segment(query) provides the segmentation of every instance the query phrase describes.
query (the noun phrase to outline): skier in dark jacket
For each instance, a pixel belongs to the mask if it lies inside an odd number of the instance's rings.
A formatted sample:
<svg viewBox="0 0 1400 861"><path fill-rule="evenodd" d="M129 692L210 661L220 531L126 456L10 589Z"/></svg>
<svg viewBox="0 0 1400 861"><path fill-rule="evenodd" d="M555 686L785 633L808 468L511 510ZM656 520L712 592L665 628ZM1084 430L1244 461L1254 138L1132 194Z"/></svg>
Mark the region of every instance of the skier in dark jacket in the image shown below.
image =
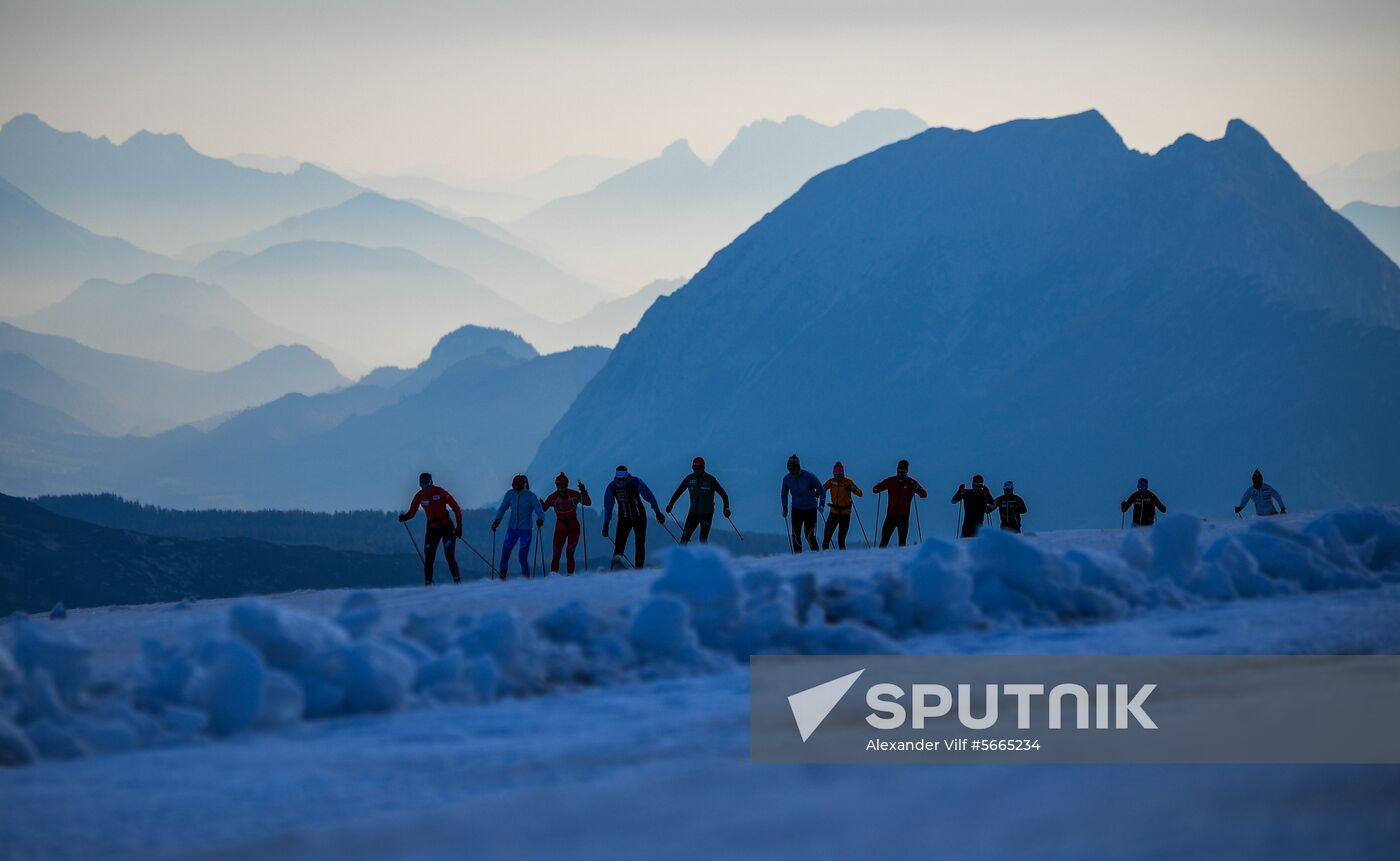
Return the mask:
<svg viewBox="0 0 1400 861"><path fill-rule="evenodd" d="M731 512L728 494L715 477L706 472L704 457L696 456L692 463L692 473L683 478L673 493L665 510L669 514L682 493L689 492L689 510L683 526L679 544L686 545L698 526L700 543L707 543L715 510L714 498L717 493L723 501L723 515L728 518Z"/></svg>
<svg viewBox="0 0 1400 861"><path fill-rule="evenodd" d="M822 501L822 483L814 474L801 468L799 457L794 453L787 461L787 472L782 481L780 496L784 520L788 518L790 497L792 510L791 537L794 554L802 552L802 537L806 537L812 551L818 551L816 528L819 507L824 507Z"/></svg>
<svg viewBox="0 0 1400 861"><path fill-rule="evenodd" d="M971 489L961 483L950 501L954 504L960 503L964 505L961 532L961 537L966 538L976 537L986 515L995 508L995 501L985 483L982 475L973 475Z"/></svg>
<svg viewBox="0 0 1400 861"><path fill-rule="evenodd" d="M602 535L607 538L614 506L618 509L618 529L615 541L613 568L621 567L618 563L623 559L628 536L635 533L635 568L640 569L644 567L647 520L644 503L650 504L659 523L665 524L665 518L653 493L644 482L629 473L626 465L618 465L614 477L605 490Z"/></svg>
<svg viewBox="0 0 1400 861"><path fill-rule="evenodd" d="M993 502L999 513L1001 529L1017 533L1021 533L1021 519L1027 512L1027 508L1023 499L1014 493L1014 483L1008 479L1003 486L1004 493Z"/></svg>
<svg viewBox="0 0 1400 861"><path fill-rule="evenodd" d="M873 493L889 492L888 509L881 532L880 547L887 547L890 539L897 529L899 537L898 542L899 546L905 546L907 540L910 510L915 494L927 499L927 492L918 481L908 476L909 464L908 460L899 460L896 474L878 482L872 486Z"/></svg>
<svg viewBox="0 0 1400 861"><path fill-rule="evenodd" d="M460 507L455 499L444 489L434 484L430 473L424 472L419 475L420 490L413 498L407 511L399 516L399 521L405 523L413 518L421 506L427 519L424 541L424 557L423 561L425 585L432 585L436 552L440 542L454 582L460 583L460 575L455 556L455 540L462 536L462 516ZM456 516L455 526L452 516L448 514L449 508Z"/></svg>
<svg viewBox="0 0 1400 861"><path fill-rule="evenodd" d="M1136 491L1120 504L1121 509L1125 514L1130 508L1134 511L1132 520L1134 527L1152 526L1155 522L1156 512L1166 513L1167 509L1161 501L1148 487L1148 479L1144 477L1138 480Z"/></svg>
<svg viewBox="0 0 1400 861"><path fill-rule="evenodd" d="M1256 516L1272 516L1276 514L1286 514L1286 508L1280 494L1271 486L1264 482L1262 473L1257 469L1253 472L1251 485L1245 492L1238 506L1234 510L1238 515L1245 505L1252 501L1255 506ZM1274 509L1274 501L1278 502L1278 510Z"/></svg>

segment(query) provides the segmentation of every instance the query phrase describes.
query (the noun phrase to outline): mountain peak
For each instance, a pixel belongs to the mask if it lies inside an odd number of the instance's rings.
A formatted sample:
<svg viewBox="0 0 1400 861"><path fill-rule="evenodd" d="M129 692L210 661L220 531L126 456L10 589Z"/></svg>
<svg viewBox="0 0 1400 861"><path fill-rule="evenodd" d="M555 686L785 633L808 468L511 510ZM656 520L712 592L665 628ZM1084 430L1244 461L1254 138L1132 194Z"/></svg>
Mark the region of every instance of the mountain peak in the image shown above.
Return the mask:
<svg viewBox="0 0 1400 861"><path fill-rule="evenodd" d="M689 144L688 139L682 138L673 142L663 149L659 157L661 160L699 160L698 156L695 154Z"/></svg>

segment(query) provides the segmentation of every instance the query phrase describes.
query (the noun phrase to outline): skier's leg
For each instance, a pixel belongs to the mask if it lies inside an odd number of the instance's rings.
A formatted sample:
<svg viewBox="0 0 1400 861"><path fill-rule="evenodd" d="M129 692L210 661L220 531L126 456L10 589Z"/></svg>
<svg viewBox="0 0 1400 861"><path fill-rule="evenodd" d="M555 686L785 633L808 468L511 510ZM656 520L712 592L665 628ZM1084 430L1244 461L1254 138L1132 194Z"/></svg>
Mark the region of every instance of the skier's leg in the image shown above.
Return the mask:
<svg viewBox="0 0 1400 861"><path fill-rule="evenodd" d="M680 544L684 545L688 543L700 522L701 521L693 510L688 513L683 525L680 540Z"/></svg>
<svg viewBox="0 0 1400 861"><path fill-rule="evenodd" d="M453 578L454 582L460 582L460 571L455 556L455 535L450 531L444 530L443 544L444 557L447 562L448 566Z"/></svg>
<svg viewBox="0 0 1400 861"><path fill-rule="evenodd" d="M576 521L567 521L557 518L553 536L550 569L551 573L558 573L561 553L569 532L567 523L576 523ZM569 551L569 571L573 572L572 557L572 544Z"/></svg>
<svg viewBox="0 0 1400 861"><path fill-rule="evenodd" d="M824 529L823 528L822 550L826 550L830 549L832 537L838 526L838 515L834 514L828 516Z"/></svg>
<svg viewBox="0 0 1400 861"><path fill-rule="evenodd" d="M571 575L576 571L575 551L579 543L581 534L581 524L576 518L566 522L567 560L567 572ZM553 570L557 572L557 566L558 550L555 554L555 564Z"/></svg>
<svg viewBox="0 0 1400 861"><path fill-rule="evenodd" d="M834 516L839 518L838 529L837 535L839 548L843 550L846 549L846 540L851 521L851 513Z"/></svg>
<svg viewBox="0 0 1400 861"><path fill-rule="evenodd" d="M644 567L645 557L645 547L647 527L647 519L645 513L641 518L637 519L634 526L635 567L640 570Z"/></svg>
<svg viewBox="0 0 1400 861"><path fill-rule="evenodd" d="M898 531L898 545L902 547L906 546L908 533L909 521L908 515L897 517L895 525Z"/></svg>
<svg viewBox="0 0 1400 861"><path fill-rule="evenodd" d="M794 553L798 554L802 553L803 549L801 532L802 516L800 510L793 508L791 516L791 539Z"/></svg>
<svg viewBox="0 0 1400 861"><path fill-rule="evenodd" d="M438 545L442 537L441 533L433 527L429 526L425 530L423 567L425 584L433 583L435 557L437 552Z"/></svg>
<svg viewBox="0 0 1400 861"><path fill-rule="evenodd" d="M528 577L530 573L529 555L532 541L533 533L531 529L520 530L518 557L522 571L522 575Z"/></svg>
<svg viewBox="0 0 1400 861"><path fill-rule="evenodd" d="M895 529L895 524L893 515L886 514L881 532L881 537L879 546L883 548L887 547Z"/></svg>
<svg viewBox="0 0 1400 861"><path fill-rule="evenodd" d="M507 575L508 571L510 558L513 550L519 538L520 531L508 528L506 534L501 557L499 561L499 571L503 578Z"/></svg>
<svg viewBox="0 0 1400 861"><path fill-rule="evenodd" d="M708 516L699 519L699 539L702 544L707 543L710 533L712 525L713 513Z"/></svg>
<svg viewBox="0 0 1400 861"><path fill-rule="evenodd" d="M618 526L615 544L615 556L624 556L628 537L632 531L634 520L619 517Z"/></svg>

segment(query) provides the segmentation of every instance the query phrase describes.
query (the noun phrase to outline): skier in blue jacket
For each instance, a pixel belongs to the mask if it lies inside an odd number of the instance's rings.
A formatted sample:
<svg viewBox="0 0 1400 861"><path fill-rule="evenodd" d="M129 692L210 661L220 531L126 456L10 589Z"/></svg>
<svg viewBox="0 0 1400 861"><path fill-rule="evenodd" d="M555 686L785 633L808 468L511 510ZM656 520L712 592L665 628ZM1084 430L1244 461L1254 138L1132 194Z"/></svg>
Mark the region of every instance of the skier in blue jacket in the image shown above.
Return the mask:
<svg viewBox="0 0 1400 861"><path fill-rule="evenodd" d="M635 568L640 569L644 566L647 519L643 503L649 504L655 513L658 523L665 524L665 517L653 492L638 478L631 475L625 465L617 465L614 480L605 488L602 536L607 537L614 507L618 508L618 529L615 541L613 568L620 567L629 534L635 534Z"/></svg>
<svg viewBox="0 0 1400 861"><path fill-rule="evenodd" d="M1238 506L1234 507L1235 513L1239 514L1245 505L1253 501L1257 516L1272 516L1278 514L1286 513L1286 508L1280 494L1271 486L1264 482L1262 474L1257 468L1253 473L1251 486L1246 490ZM1275 510L1274 501L1278 502L1278 511Z"/></svg>
<svg viewBox="0 0 1400 861"><path fill-rule="evenodd" d="M512 487L504 496L491 527L494 533L509 511L509 518L503 551L499 563L499 575L502 580L506 579L512 550L519 544L519 558L522 575L527 578L531 576L529 560L533 526L543 527L544 513L539 498L529 489L528 480L525 475L516 475L512 481Z"/></svg>
<svg viewBox="0 0 1400 861"><path fill-rule="evenodd" d="M816 552L819 548L816 536L816 526L819 508L824 507L824 492L822 482L810 471L802 469L797 454L792 454L787 462L787 474L783 477L780 497L784 520L789 516L789 499L791 499L792 517L791 539L794 553L802 553L802 536L806 537L812 551Z"/></svg>

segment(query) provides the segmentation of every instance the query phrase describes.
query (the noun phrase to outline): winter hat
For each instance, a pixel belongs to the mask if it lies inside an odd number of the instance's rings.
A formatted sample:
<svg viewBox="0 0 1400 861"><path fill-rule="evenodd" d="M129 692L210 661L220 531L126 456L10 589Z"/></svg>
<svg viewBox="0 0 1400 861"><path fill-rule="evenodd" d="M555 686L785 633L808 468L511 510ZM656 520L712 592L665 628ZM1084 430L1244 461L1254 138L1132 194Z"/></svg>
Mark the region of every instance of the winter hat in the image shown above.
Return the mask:
<svg viewBox="0 0 1400 861"><path fill-rule="evenodd" d="M513 477L511 485L513 489L522 490L528 487L528 482L526 476L522 474L518 474Z"/></svg>
<svg viewBox="0 0 1400 861"><path fill-rule="evenodd" d="M1252 482L1256 484L1263 484L1263 476L1260 470L1256 468L1252 475Z"/></svg>
<svg viewBox="0 0 1400 861"><path fill-rule="evenodd" d="M569 482L566 474L562 471L555 477L555 485L560 488L567 488Z"/></svg>
<svg viewBox="0 0 1400 861"><path fill-rule="evenodd" d="M704 469L705 465L705 459L701 456L696 456L692 462L692 468Z"/></svg>
<svg viewBox="0 0 1400 861"><path fill-rule="evenodd" d="M1007 492L1012 492L1014 489L1014 485L1012 481L1008 480L1004 482L1003 489Z"/></svg>
<svg viewBox="0 0 1400 861"><path fill-rule="evenodd" d="M787 468L790 470L795 470L800 468L800 461L797 455L794 452L787 461Z"/></svg>
<svg viewBox="0 0 1400 861"><path fill-rule="evenodd" d="M842 461L836 461L832 470L834 476L844 476L844 467Z"/></svg>
<svg viewBox="0 0 1400 861"><path fill-rule="evenodd" d="M626 479L629 475L627 465L620 464L616 467L615 476L616 479Z"/></svg>
<svg viewBox="0 0 1400 861"><path fill-rule="evenodd" d="M433 481L431 473L424 472L419 475L419 483L421 488L425 488L431 485Z"/></svg>
<svg viewBox="0 0 1400 861"><path fill-rule="evenodd" d="M897 465L897 473L904 474L908 472L909 468L909 461L906 459L901 459Z"/></svg>
<svg viewBox="0 0 1400 861"><path fill-rule="evenodd" d="M972 481L974 485L980 485L984 483L984 477L980 474L976 474L972 477Z"/></svg>
<svg viewBox="0 0 1400 861"><path fill-rule="evenodd" d="M1140 477L1138 480L1137 485L1139 489L1146 489L1148 486L1148 479L1145 477Z"/></svg>

